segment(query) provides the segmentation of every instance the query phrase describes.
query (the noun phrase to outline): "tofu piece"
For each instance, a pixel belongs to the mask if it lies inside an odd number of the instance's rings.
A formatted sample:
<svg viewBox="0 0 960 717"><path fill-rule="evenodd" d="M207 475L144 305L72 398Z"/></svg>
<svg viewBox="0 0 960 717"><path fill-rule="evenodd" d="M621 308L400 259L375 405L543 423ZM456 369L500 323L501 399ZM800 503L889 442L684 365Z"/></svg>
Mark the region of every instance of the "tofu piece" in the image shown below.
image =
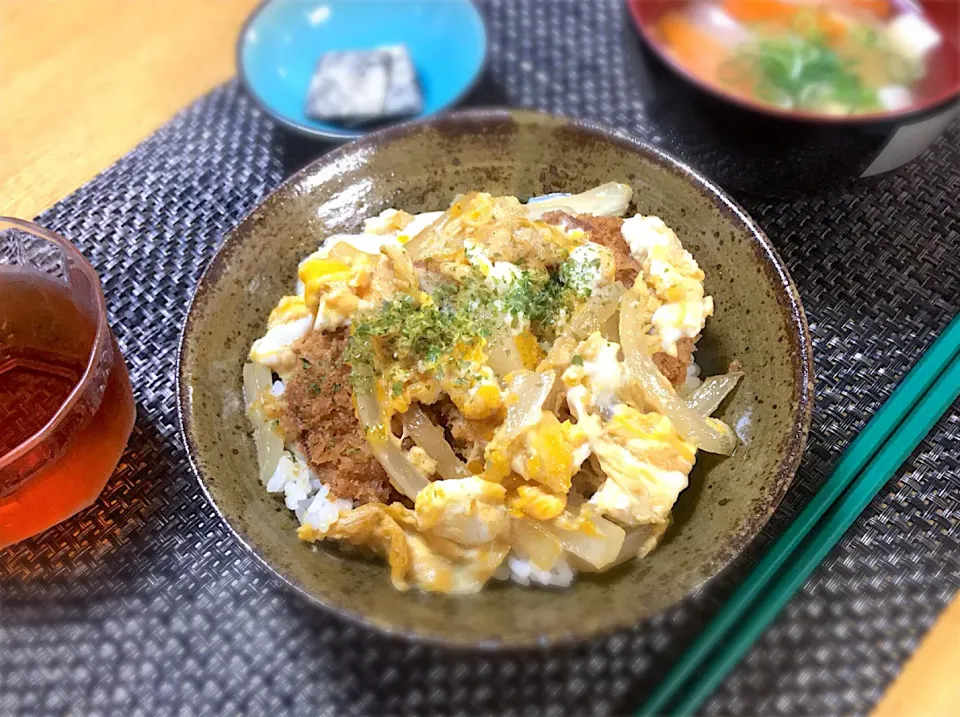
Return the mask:
<svg viewBox="0 0 960 717"><path fill-rule="evenodd" d="M877 94L880 103L884 109L892 111L903 109L910 106L913 101L913 96L909 89L903 86L897 85L895 86L885 86L878 89Z"/></svg>
<svg viewBox="0 0 960 717"><path fill-rule="evenodd" d="M319 60L308 91L305 112L309 117L323 121L336 120L354 125L379 119L417 114L422 107L422 97L411 58L405 46L397 45L372 50L352 51L337 51L326 53Z"/></svg>
<svg viewBox="0 0 960 717"><path fill-rule="evenodd" d="M921 16L913 13L905 13L892 20L887 28L887 36L894 49L904 57L915 60L922 60L943 41L939 32Z"/></svg>

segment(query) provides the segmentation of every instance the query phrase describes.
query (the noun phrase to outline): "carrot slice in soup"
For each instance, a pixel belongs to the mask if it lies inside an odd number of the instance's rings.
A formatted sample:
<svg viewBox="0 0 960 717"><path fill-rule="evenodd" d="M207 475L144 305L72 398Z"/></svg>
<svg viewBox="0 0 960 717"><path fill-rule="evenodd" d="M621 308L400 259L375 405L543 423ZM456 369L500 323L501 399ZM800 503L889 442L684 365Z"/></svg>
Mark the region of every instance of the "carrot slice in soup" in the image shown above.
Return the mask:
<svg viewBox="0 0 960 717"><path fill-rule="evenodd" d="M888 0L842 0L841 5L846 5L852 8L866 12L878 19L884 20L890 17L892 13L892 3Z"/></svg>
<svg viewBox="0 0 960 717"><path fill-rule="evenodd" d="M752 23L790 20L802 6L797 3L778 0L725 0L722 7L730 16L744 23Z"/></svg>
<svg viewBox="0 0 960 717"><path fill-rule="evenodd" d="M719 67L728 57L728 49L708 33L692 24L678 13L669 13L660 20L658 26L661 34L670 53L681 64L695 74L709 80L716 80Z"/></svg>
<svg viewBox="0 0 960 717"><path fill-rule="evenodd" d="M836 0L829 2L821 0L725 0L724 8L729 15L743 23L788 26L792 23L800 12L812 13L817 28L831 41L839 40L845 35L850 23L846 15L836 6L866 10L869 5L876 5L878 9L889 0Z"/></svg>
<svg viewBox="0 0 960 717"><path fill-rule="evenodd" d="M835 11L827 8L822 8L817 14L816 20L818 29L826 36L827 40L832 43L843 38L846 34L850 23L846 16L841 13Z"/></svg>

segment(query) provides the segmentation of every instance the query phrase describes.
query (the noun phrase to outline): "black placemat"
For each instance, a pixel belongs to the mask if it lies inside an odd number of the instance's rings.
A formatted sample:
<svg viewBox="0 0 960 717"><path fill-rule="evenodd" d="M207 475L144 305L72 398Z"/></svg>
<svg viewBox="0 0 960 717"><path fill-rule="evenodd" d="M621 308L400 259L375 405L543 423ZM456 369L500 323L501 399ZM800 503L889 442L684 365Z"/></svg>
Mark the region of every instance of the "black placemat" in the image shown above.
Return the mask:
<svg viewBox="0 0 960 717"><path fill-rule="evenodd" d="M41 223L75 240L102 275L118 338L132 372L139 415L128 453L97 506L41 536L0 553L0 715L197 714L575 714L629 711L717 606L749 559L805 503L849 441L960 306L960 127L956 126L903 176L841 196L746 204L780 249L801 291L815 340L818 402L806 458L783 508L737 567L700 593L641 627L575 648L498 656L457 653L385 639L308 607L282 589L233 539L201 495L177 437L173 384L176 338L189 296L222 236L287 174L323 148L291 141L275 129L231 83L198 101L112 168L40 216ZM960 583L960 414L956 405L703 710L711 715L867 713ZM481 5L489 24L491 64L487 78L471 101L532 107L596 119L671 150L669 129L651 125L645 117L645 79L632 54L630 33L608 41L609 29L627 22L621 0L489 0Z"/></svg>

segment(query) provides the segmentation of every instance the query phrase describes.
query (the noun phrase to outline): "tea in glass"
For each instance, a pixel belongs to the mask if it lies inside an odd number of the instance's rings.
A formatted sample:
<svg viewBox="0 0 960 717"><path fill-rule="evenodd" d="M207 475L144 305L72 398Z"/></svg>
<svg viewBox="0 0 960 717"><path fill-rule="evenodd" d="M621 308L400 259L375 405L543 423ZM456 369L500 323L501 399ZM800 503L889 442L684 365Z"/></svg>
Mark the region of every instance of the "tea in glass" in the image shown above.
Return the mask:
<svg viewBox="0 0 960 717"><path fill-rule="evenodd" d="M0 549L42 531L94 503L118 464L131 432L135 417L135 406L127 369L107 323L105 302L98 279L90 264L64 239L29 222L0 218Z"/></svg>

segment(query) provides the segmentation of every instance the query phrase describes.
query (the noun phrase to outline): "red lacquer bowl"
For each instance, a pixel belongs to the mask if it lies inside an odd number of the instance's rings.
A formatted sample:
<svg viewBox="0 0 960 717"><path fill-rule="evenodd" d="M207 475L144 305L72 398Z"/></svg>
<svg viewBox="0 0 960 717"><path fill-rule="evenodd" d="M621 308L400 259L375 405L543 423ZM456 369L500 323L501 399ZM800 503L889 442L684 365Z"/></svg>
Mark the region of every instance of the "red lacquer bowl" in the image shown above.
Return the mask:
<svg viewBox="0 0 960 717"><path fill-rule="evenodd" d="M882 174L903 166L928 148L956 116L960 91L960 2L937 0L921 2L928 20L937 27L944 39L928 58L929 71L915 89L916 103L900 111L838 116L782 109L743 96L691 72L667 52L657 25L666 12L682 9L689 0L626 0L628 9L639 33L657 93L657 108L670 116L669 124L693 150L684 157L726 185L763 194L783 194L797 189L818 191L848 181Z"/></svg>

